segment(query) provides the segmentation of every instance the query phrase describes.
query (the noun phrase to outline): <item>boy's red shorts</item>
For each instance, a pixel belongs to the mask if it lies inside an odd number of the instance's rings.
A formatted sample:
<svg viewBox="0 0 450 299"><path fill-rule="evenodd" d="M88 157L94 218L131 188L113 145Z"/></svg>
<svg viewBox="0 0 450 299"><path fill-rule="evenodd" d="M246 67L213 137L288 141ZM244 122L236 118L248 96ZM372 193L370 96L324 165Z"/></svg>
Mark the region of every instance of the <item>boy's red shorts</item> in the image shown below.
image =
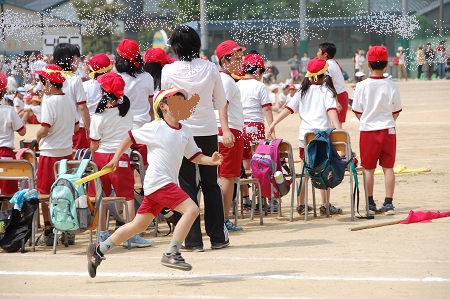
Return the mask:
<svg viewBox="0 0 450 299"><path fill-rule="evenodd" d="M72 148L75 149L80 149L89 148L90 146L90 141L87 137L86 133L86 129L84 127L80 127L78 131L74 133L74 134L72 138L73 144Z"/></svg>
<svg viewBox="0 0 450 299"><path fill-rule="evenodd" d="M342 107L341 111L338 111L338 118L341 123L344 123L346 120L346 116L348 108L348 102L349 96L348 98L348 94L346 91L337 95L337 100Z"/></svg>
<svg viewBox="0 0 450 299"><path fill-rule="evenodd" d="M230 148L225 147L222 142L219 142L219 151L223 156L223 160L222 164L218 168L218 172L220 177L228 178L239 177L241 172L242 160L244 145L244 139L242 135L242 132L234 129L230 129L233 134L235 138L234 146ZM222 130L219 126L219 136L222 136Z"/></svg>
<svg viewBox="0 0 450 299"><path fill-rule="evenodd" d="M244 160L251 159L253 155L251 147L252 144L258 144L261 139L265 139L265 128L264 123L256 122L244 122L245 125L243 130L244 142L243 158Z"/></svg>
<svg viewBox="0 0 450 299"><path fill-rule="evenodd" d="M189 195L186 193L178 186L174 183L169 183L171 184L166 185L158 190L150 194L145 196L142 203L137 212L139 214L152 213L155 217L159 214L164 207L174 210L181 203L189 198Z"/></svg>
<svg viewBox="0 0 450 299"><path fill-rule="evenodd" d="M379 160L379 165L385 168L393 168L394 166L396 155L396 131L394 127L389 129L380 130L374 131L360 131L360 146L361 166L366 169L375 169Z"/></svg>
<svg viewBox="0 0 450 299"><path fill-rule="evenodd" d="M40 155L38 165L36 176L36 190L43 194L50 194L51 187L55 180L54 169L54 164L59 161L65 159L72 159L72 155L65 156L61 157L49 157Z"/></svg>
<svg viewBox="0 0 450 299"><path fill-rule="evenodd" d="M8 195L16 193L18 190L18 181L16 180L0 180L0 194L4 195ZM15 155L12 148L6 147L0 147L0 159L15 159Z"/></svg>
<svg viewBox="0 0 450 299"><path fill-rule="evenodd" d="M120 158L115 172L109 173L100 177L105 195L106 197L111 196L113 186L115 192L115 196L120 197L125 197L127 201L134 199L134 178L132 170L130 166L130 159L127 154L123 154ZM95 162L99 170L103 168L108 162L112 160L114 154L110 153L95 153L93 161ZM93 181L91 181L89 187L89 197L95 197L95 185Z"/></svg>

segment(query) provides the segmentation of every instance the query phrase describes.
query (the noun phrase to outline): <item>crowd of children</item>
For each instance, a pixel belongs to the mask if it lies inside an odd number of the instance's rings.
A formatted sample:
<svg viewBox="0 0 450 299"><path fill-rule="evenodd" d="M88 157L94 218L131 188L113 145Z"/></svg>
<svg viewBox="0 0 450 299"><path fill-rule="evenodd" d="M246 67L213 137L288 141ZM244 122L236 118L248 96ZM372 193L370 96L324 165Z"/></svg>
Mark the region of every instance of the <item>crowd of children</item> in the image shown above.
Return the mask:
<svg viewBox="0 0 450 299"><path fill-rule="evenodd" d="M242 169L249 170L253 145L265 138L275 138L275 126L291 113L300 113L299 141L300 158L304 159L305 133L311 129L341 128L346 119L348 99L341 68L334 58L337 50L333 43L319 44L317 58L299 60L297 55L291 59L292 78L305 77L301 84L265 85L262 80L267 67L261 55L254 51L245 54L246 48L232 40L222 41L215 50L220 70L214 64L200 57L200 39L194 28L180 24L167 41L177 57L172 59L163 49L149 48L142 54L137 41L125 39L118 44L115 59L105 54L94 55L85 62L89 81L76 74L81 54L78 48L70 43L55 46L52 62L34 70L37 82L16 89L12 107L0 103L0 157L13 157L14 131L23 136L26 122L40 124L36 137L40 151L36 182L38 192L47 196L54 181L53 168L55 163L63 158L71 159L74 149L89 148L94 162L100 168L112 168L113 172L101 177L104 195L126 197L129 222L121 226L112 234L106 230L106 217L100 220L100 241L87 246L89 275L95 278L97 268L110 250L129 241L133 247L147 247L153 244L139 235L164 208L175 211L176 227L168 249L161 259L162 265L183 270L193 269L181 255L181 251L204 251L199 212L199 191L203 192L205 229L213 250L229 246L229 231L244 230L230 221L230 210L234 197L237 179L242 175ZM362 59L358 68L369 67L372 76L356 84L352 110L360 121L361 164L366 174L370 211L394 214L393 198L395 179L392 169L395 161L396 141L395 121L402 108L397 86L382 75L388 64L387 50L375 45L367 53L367 66ZM134 177L129 158L130 148L139 151L145 160L144 198L139 208L135 210ZM373 174L378 162L383 167L386 183L385 202L378 210L373 195ZM42 204L45 245L52 245L55 237L49 217L48 205ZM10 194L17 191L17 183L0 182L1 194ZM313 209L304 205L304 188L300 190L298 211L301 215ZM2 98L9 79L0 72L0 94ZM340 214L343 210L331 204L328 208L331 214ZM244 187L245 206L250 207L249 190ZM323 190L321 212L325 213L325 190ZM75 236L68 234L69 245L75 243ZM88 193L95 195L93 183Z"/></svg>

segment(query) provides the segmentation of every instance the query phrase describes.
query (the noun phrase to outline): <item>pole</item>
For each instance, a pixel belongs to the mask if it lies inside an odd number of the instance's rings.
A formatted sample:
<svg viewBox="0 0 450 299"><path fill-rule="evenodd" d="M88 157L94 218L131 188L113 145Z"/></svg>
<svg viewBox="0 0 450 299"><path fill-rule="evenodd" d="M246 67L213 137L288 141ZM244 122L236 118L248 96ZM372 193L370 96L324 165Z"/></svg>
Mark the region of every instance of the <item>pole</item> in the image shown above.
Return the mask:
<svg viewBox="0 0 450 299"><path fill-rule="evenodd" d="M439 17L439 34L442 38L443 33L444 13L444 0L440 0Z"/></svg>
<svg viewBox="0 0 450 299"><path fill-rule="evenodd" d="M306 26L306 4L307 0L299 0L299 10L300 8L299 17L300 35L300 39L299 52L301 53L298 53L300 57L302 57L304 52L308 52L308 40Z"/></svg>
<svg viewBox="0 0 450 299"><path fill-rule="evenodd" d="M200 21L201 41L201 49L204 53L205 55L209 56L208 49L208 34L206 20L207 11L206 0L200 0Z"/></svg>

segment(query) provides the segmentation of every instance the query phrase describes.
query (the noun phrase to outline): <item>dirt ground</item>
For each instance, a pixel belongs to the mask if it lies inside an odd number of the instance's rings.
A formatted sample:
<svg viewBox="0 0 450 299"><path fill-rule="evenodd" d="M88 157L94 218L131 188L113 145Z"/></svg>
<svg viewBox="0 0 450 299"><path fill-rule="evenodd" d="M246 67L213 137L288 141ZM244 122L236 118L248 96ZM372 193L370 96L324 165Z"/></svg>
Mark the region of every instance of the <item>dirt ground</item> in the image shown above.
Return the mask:
<svg viewBox="0 0 450 299"><path fill-rule="evenodd" d="M264 226L260 226L258 220L250 220L248 215L238 221L246 230L230 233L231 246L221 250L209 250L209 240L205 237L205 253L183 253L184 258L194 266L192 272L183 272L167 268L159 264L162 253L166 250L170 237L153 237L153 230L147 230L144 237L154 239L155 243L151 248L127 250L121 247L112 251L98 269L98 276L94 279L88 277L85 250L88 234L77 236L76 244L67 248L59 244L57 254L53 256L51 247L37 247L36 252L18 253L0 253L0 298L238 298L450 298L450 218L434 220L430 223L386 226L358 231L349 231L354 227L406 218L410 210L450 210L449 160L450 142L450 81L424 81L410 80L397 83L401 92L403 111L398 119L398 131L397 164L405 164L410 170L429 166L431 173L397 174L394 200L396 216L377 215L375 219L350 221L350 205L348 178L332 192L332 203L344 209L344 215L313 218L306 222L297 213L293 222L289 222L289 194L282 204L283 218L273 214L264 218ZM298 115L292 115L277 128L278 137L289 140L297 149ZM350 111L344 127L351 133L353 151L359 153L358 122ZM383 176L376 176L375 199L380 206L384 196ZM30 127L27 138L31 138L36 130Z"/></svg>

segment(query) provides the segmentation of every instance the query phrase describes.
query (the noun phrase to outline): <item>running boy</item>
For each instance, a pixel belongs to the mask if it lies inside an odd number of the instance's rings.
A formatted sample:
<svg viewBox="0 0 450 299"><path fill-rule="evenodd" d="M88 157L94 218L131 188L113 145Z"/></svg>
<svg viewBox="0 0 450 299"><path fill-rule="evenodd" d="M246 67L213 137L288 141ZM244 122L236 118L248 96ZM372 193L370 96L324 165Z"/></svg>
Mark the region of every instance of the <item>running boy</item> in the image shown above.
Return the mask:
<svg viewBox="0 0 450 299"><path fill-rule="evenodd" d="M185 261L180 252L181 246L195 220L199 214L199 209L195 202L178 186L178 175L184 155L192 162L207 165L220 165L222 161L222 155L215 151L211 157L203 155L194 140L191 130L179 122L189 117L200 99L195 93L190 100L186 101L187 95L185 91L177 88L163 90L155 97L153 105L156 121L148 123L137 129L131 130L119 146L113 158L104 168L117 169L120 157L134 142L148 146L148 157L149 163L144 182L144 199L133 221L125 224L116 230L106 241L99 243L90 243L87 248L88 270L89 274L92 278L96 276L96 270L106 254L117 245L123 242L133 235L146 230L149 224L164 207L180 212L182 216L176 226L167 252L162 255L161 263L165 266L187 271L191 270L192 266Z"/></svg>
<svg viewBox="0 0 450 299"><path fill-rule="evenodd" d="M393 81L386 79L383 75L388 65L388 52L384 47L378 46L373 46L368 53L368 66L371 72L371 76L367 79L361 82L356 85L352 107L352 110L360 121L360 145L361 165L364 169L367 187L369 202L369 208L373 213L380 212L385 212L386 215L394 215L393 197L395 186L395 177L393 169L396 155L396 123L395 121L402 110L399 91L397 87ZM385 199L382 207L378 211L373 198L374 180L374 173L378 160L383 169L385 180Z"/></svg>

